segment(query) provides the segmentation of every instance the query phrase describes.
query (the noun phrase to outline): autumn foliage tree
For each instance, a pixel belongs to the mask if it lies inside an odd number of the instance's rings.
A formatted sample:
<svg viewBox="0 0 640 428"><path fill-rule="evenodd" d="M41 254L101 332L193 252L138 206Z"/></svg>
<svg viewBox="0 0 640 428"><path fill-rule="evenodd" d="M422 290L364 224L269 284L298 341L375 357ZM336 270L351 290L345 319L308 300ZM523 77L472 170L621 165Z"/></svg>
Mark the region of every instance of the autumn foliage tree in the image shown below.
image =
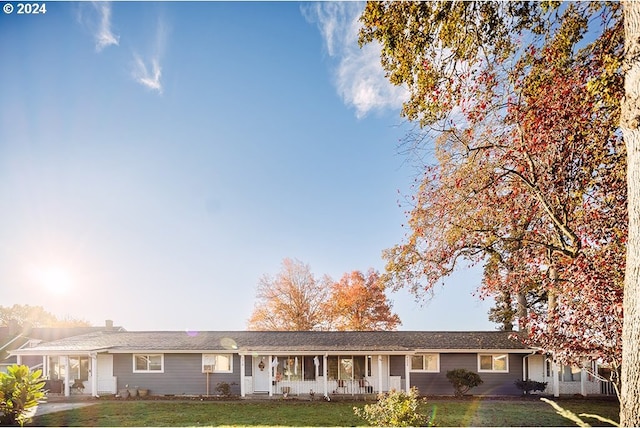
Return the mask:
<svg viewBox="0 0 640 428"><path fill-rule="evenodd" d="M273 278L266 275L259 281L257 293L257 302L248 323L249 330L301 331L318 330L394 330L400 323L399 317L391 312L391 305L386 296L378 273L372 270L365 275L357 271L345 275L337 284L327 275L317 280L312 273L309 266L297 260L284 259L279 273Z"/></svg>
<svg viewBox="0 0 640 428"><path fill-rule="evenodd" d="M331 318L332 329L342 331L385 330L395 330L401 323L399 316L393 313L391 305L385 294L385 286L378 272L371 269L365 274L359 271L344 274L340 281L333 284L328 307Z"/></svg>
<svg viewBox="0 0 640 428"><path fill-rule="evenodd" d="M326 309L326 303L329 297L331 282L330 278L315 279L309 265L297 260L287 259L283 260L280 272L274 278L266 275L260 279L257 290L257 303L248 323L249 330L305 331L312 330L328 330L329 322Z"/></svg>
<svg viewBox="0 0 640 428"><path fill-rule="evenodd" d="M418 289L414 279L423 273L425 277L446 273L458 257L489 258L485 287L536 293L546 295L548 334L571 350L570 336L582 347L603 346L615 354L622 349L622 378L620 423L624 426L640 426L640 2L450 2L369 2L362 17L361 43L380 42L382 46L382 63L392 83L408 85L411 96L402 113L423 126L440 125L469 100L471 108L465 114L476 112L483 123L487 112L505 112L506 106L518 106L508 112L528 122L527 127L504 117L516 130L514 136L531 145L526 155L554 149L544 142L547 135L570 151L555 168L568 178L578 173L575 186L558 180L538 189L538 167L524 156L525 164L502 169L506 176L523 185L534 205L493 205L494 212L511 211L511 221L500 223L486 222L485 226L467 230L468 235L483 235L486 230L496 231L506 251L496 251L490 234L475 243L463 244L464 236L450 238L457 244L453 254L425 260L430 247L414 224L405 246L396 247L389 256L392 272L413 272L395 279ZM582 128L590 118L599 123L608 119L619 120L619 135L605 125L605 136L599 141L606 150L597 150L591 159L593 127ZM521 54L529 52L531 58L550 59L553 71L548 79L534 70L534 79L526 79L535 64L520 61ZM480 94L468 90L464 72L470 72L488 90ZM586 98L576 98L563 81L563 69L571 74L565 75ZM492 72L498 69L507 70L519 62L521 75L503 79L510 74ZM495 183L487 179L468 189L468 197ZM539 242L519 233L532 231L551 239ZM541 117L535 109L544 114L547 95L557 110ZM516 95L512 102L495 102L503 87L503 95ZM580 38L587 32L597 40L587 44ZM548 46L554 48L539 57L535 49ZM581 107L581 114L573 121L575 100ZM592 61L594 71L581 66L580 60ZM500 190L492 195L504 202L505 190ZM523 192L515 188L510 194L516 200ZM626 190L618 186L626 173ZM537 208L544 216L526 214ZM546 259L536 250L546 247ZM582 58L567 62L575 52ZM559 118L565 129L553 126ZM471 148L483 147L478 139ZM435 171L433 182L443 177ZM620 279L624 270L623 294ZM549 171L554 172L554 165L548 162ZM627 212L628 226L622 227ZM539 193L544 189L559 193ZM626 191L627 204L621 204ZM584 148L585 157L576 153ZM584 321L585 329L575 325ZM611 330L601 328L611 323ZM621 135L626 145L619 144Z"/></svg>
<svg viewBox="0 0 640 428"><path fill-rule="evenodd" d="M70 317L59 317L47 311L41 306L36 306L15 304L9 307L0 306L0 326L7 326L14 322L21 328L32 327L78 327L91 326L87 321Z"/></svg>
<svg viewBox="0 0 640 428"><path fill-rule="evenodd" d="M574 362L589 354L616 365L621 364L623 279L627 233L625 147L618 129L623 82L621 67L623 31L619 5L610 3L494 2L369 2L362 17L361 44L376 40L382 44L382 63L392 83L406 85L411 93L402 114L421 125L421 130L407 139L411 149L424 151L424 143L432 143L433 163L426 164L409 203L409 229L405 242L385 251L389 284L395 288L408 286L415 294L424 295L445 276L451 273L461 259L485 265L482 293L502 297L503 314L518 312L529 333L528 341L552 352L559 361ZM596 27L600 33L593 41L585 41L585 34Z"/></svg>

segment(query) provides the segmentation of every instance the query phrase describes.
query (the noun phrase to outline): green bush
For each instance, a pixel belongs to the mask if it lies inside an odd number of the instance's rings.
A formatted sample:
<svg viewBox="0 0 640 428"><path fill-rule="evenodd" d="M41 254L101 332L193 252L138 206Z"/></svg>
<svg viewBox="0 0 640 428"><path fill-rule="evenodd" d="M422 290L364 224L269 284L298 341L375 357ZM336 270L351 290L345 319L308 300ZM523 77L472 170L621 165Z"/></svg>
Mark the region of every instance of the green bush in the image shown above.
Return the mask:
<svg viewBox="0 0 640 428"><path fill-rule="evenodd" d="M218 393L224 397L229 397L232 395L231 386L237 384L234 382L230 383L224 382L220 382L216 385L215 389Z"/></svg>
<svg viewBox="0 0 640 428"><path fill-rule="evenodd" d="M41 378L41 369L32 373L26 365L12 365L7 368L7 373L0 372L0 425L14 425L19 424L21 427L34 413L40 400L45 399L44 387L45 383Z"/></svg>
<svg viewBox="0 0 640 428"><path fill-rule="evenodd" d="M517 380L514 382L517 388L523 391L523 395L527 395L532 392L537 391L541 392L545 390L548 384L547 382L539 382L528 379L526 380Z"/></svg>
<svg viewBox="0 0 640 428"><path fill-rule="evenodd" d="M446 376L447 378L454 388L454 392L456 396L460 397L467 393L471 388L478 386L484 382L477 373L469 371L465 369L455 369L447 372Z"/></svg>
<svg viewBox="0 0 640 428"><path fill-rule="evenodd" d="M355 407L353 408L355 415L363 419L371 425L378 426L423 426L428 422L426 417L418 412L420 401L418 398L418 390L414 387L408 392L392 390L385 394L379 394L378 400L375 404L365 405L364 408ZM429 422L427 425L432 426Z"/></svg>

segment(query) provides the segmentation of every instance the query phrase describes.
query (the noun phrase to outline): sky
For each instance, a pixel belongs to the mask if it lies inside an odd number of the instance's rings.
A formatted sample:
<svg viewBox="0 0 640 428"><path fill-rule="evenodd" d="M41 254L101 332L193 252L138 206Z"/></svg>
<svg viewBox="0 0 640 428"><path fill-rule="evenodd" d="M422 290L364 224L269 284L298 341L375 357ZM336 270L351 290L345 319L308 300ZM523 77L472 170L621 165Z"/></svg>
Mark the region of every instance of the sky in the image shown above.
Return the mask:
<svg viewBox="0 0 640 428"><path fill-rule="evenodd" d="M245 330L256 300L256 287L262 275L277 275L284 257L307 263L317 278L326 274L336 280L352 270L384 269L383 250L403 241L406 208L398 205L418 173L398 146L410 127L399 114L406 91L388 84L379 63L379 46L357 47L358 19L363 3L313 2L46 2L46 13L18 15L17 2L10 14L5 2L0 19L0 188L0 305L26 304L41 307L59 317L73 317L101 326L108 319L128 330ZM473 294L482 279L478 267L458 271L441 286L430 301L418 301L405 290L387 293L406 330L494 330L497 326L486 319L492 301L482 301Z"/></svg>

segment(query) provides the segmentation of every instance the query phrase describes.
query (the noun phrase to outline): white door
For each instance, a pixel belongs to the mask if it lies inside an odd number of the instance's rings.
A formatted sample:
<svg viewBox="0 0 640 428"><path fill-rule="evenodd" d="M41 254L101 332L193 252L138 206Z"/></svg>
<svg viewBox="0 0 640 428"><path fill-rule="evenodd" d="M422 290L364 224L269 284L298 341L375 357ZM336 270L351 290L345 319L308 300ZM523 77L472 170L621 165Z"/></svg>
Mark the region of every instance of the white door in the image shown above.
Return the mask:
<svg viewBox="0 0 640 428"><path fill-rule="evenodd" d="M269 375L270 365L269 356L258 356L253 358L253 365L252 369L254 386L254 392L269 392L270 388Z"/></svg>
<svg viewBox="0 0 640 428"><path fill-rule="evenodd" d="M113 375L113 355L107 354L97 354L97 384L98 394L116 394L116 379Z"/></svg>
<svg viewBox="0 0 640 428"><path fill-rule="evenodd" d="M370 361L371 365L370 369L371 377L369 380L369 384L373 386L373 391L378 392L381 387L383 392L389 391L389 357L385 355L379 356L374 355Z"/></svg>

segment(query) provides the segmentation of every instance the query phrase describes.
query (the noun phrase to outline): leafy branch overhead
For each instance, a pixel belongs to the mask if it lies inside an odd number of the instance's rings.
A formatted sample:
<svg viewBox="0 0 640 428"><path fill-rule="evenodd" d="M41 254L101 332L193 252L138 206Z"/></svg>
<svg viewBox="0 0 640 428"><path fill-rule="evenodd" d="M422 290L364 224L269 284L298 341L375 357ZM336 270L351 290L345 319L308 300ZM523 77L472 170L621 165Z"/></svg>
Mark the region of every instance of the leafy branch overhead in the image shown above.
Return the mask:
<svg viewBox="0 0 640 428"><path fill-rule="evenodd" d="M385 251L387 285L393 288L407 287L419 297L424 297L463 260L485 266L481 294L500 298L505 325L514 324L529 332L529 342L551 351L566 362L577 361L585 354L598 356L617 367L621 358L623 280L627 233L626 151L618 127L623 86L622 70L623 32L619 3L487 2L388 2L369 2L361 18L360 44L377 41L382 45L381 61L391 83L408 86L411 96L402 109L405 116L421 125L403 142L408 153L429 153L407 203L408 231L403 242Z"/></svg>

